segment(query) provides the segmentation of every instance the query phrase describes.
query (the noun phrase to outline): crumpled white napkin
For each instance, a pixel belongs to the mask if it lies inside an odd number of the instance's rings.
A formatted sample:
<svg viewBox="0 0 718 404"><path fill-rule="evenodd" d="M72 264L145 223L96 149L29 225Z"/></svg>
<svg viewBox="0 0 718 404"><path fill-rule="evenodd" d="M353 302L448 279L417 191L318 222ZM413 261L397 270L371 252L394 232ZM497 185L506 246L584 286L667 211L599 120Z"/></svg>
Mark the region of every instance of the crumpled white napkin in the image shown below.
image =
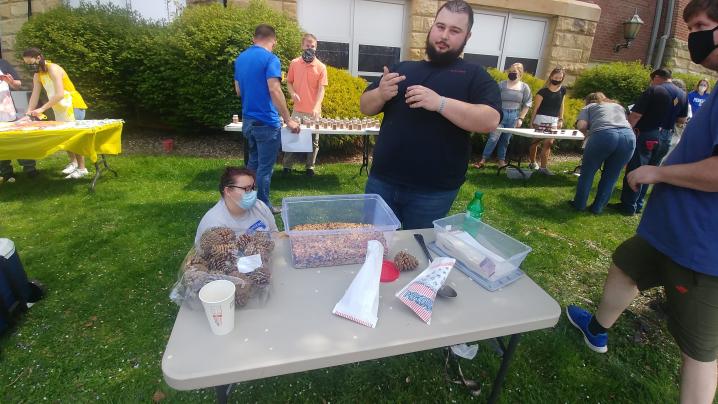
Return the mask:
<svg viewBox="0 0 718 404"><path fill-rule="evenodd" d="M347 289L343 297L334 307L333 313L340 316L372 328L375 328L378 318L379 292L381 270L383 258L384 248L380 242L375 240L369 240L365 262Z"/></svg>

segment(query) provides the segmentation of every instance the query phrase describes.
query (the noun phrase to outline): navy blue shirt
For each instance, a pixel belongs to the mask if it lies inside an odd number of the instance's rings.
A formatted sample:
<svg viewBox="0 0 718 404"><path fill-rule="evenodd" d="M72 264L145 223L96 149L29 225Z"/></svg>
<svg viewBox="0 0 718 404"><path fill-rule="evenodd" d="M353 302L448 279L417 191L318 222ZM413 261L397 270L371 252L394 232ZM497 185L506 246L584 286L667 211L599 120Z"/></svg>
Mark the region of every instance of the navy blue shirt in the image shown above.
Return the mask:
<svg viewBox="0 0 718 404"><path fill-rule="evenodd" d="M642 93L631 110L632 111L643 115L635 126L640 131L649 131L659 129L664 123L665 117L669 114L672 107L672 98L666 89L662 86L652 86Z"/></svg>
<svg viewBox="0 0 718 404"><path fill-rule="evenodd" d="M273 78L281 79L281 71L280 62L277 56L261 47L253 45L240 54L235 61L234 79L239 83L241 96L243 117L249 117L260 121L269 126L276 128L280 127L279 115L272 101L269 91L267 80Z"/></svg>
<svg viewBox="0 0 718 404"><path fill-rule="evenodd" d="M662 183L655 185L638 228L637 233L654 247L669 257L675 262L692 270L713 276L718 276L718 192L704 192ZM714 92L688 124L677 147L668 156L664 162L665 166L693 163L718 155L718 102Z"/></svg>
<svg viewBox="0 0 718 404"><path fill-rule="evenodd" d="M398 94L383 106L384 117L374 150L371 175L390 184L407 186L420 191L441 191L458 189L464 182L471 151L470 132L460 128L437 112L419 108L410 108L405 100L406 88L415 85L422 85L446 97L473 104L485 104L495 109L501 115L501 97L498 85L481 66L468 63L461 58L447 66L438 66L425 61L412 61L402 62L390 69L407 77L399 83ZM378 87L379 81L369 85L365 92Z"/></svg>
<svg viewBox="0 0 718 404"><path fill-rule="evenodd" d="M661 86L667 90L671 98L672 107L669 114L667 114L661 126L663 129L673 129L678 118L683 118L687 117L688 111L687 95L684 91L671 82L667 82L661 85Z"/></svg>

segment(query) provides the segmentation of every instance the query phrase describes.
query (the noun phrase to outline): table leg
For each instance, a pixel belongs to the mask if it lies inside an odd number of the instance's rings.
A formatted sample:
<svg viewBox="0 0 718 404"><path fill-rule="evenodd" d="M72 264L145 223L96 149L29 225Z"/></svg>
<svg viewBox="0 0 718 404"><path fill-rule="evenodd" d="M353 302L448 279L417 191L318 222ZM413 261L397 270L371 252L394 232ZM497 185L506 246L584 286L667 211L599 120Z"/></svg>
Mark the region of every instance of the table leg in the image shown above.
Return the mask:
<svg viewBox="0 0 718 404"><path fill-rule="evenodd" d="M363 150L362 164L359 170L359 175L361 175L362 169L364 169L368 175L369 153L369 144L370 142L369 135L364 135L366 136L362 136L363 140L362 148Z"/></svg>
<svg viewBox="0 0 718 404"><path fill-rule="evenodd" d="M95 174L93 179L89 187L91 192L94 192L95 186L97 181L101 175L102 171L109 171L113 173L117 178L118 173L110 167L104 154L100 154L98 160L94 163L95 169Z"/></svg>
<svg viewBox="0 0 718 404"><path fill-rule="evenodd" d="M231 384L227 384L229 385L225 385L215 386L216 396L217 394L217 400L218 404L225 404L228 402L228 398L232 388L235 385Z"/></svg>
<svg viewBox="0 0 718 404"><path fill-rule="evenodd" d="M523 141L520 139L512 139L513 141L509 143L507 153L507 164L503 166L497 167L497 176L499 176L502 169L506 169L510 167L515 169L522 175L523 179L527 179L527 176L523 169L520 166L522 158L523 152L522 148L517 144ZM512 164L512 160L516 162L516 164Z"/></svg>
<svg viewBox="0 0 718 404"><path fill-rule="evenodd" d="M489 404L496 403L499 397L505 377L507 373L510 362L514 354L520 338L520 334L514 334L510 336L508 347L504 351L501 364L498 372L493 384L491 394L488 401ZM503 348L503 342L499 339L501 345Z"/></svg>

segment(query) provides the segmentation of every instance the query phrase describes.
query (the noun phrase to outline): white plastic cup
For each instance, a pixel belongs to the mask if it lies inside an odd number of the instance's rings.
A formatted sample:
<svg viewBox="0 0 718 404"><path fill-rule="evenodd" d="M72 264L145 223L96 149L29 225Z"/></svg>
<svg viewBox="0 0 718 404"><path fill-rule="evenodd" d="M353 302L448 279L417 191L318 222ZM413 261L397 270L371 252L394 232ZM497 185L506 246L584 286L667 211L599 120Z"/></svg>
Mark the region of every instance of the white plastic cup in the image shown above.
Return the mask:
<svg viewBox="0 0 718 404"><path fill-rule="evenodd" d="M204 285L199 292L199 298L203 306L212 331L216 335L225 335L230 333L234 329L235 309L235 284L227 280L215 280Z"/></svg>

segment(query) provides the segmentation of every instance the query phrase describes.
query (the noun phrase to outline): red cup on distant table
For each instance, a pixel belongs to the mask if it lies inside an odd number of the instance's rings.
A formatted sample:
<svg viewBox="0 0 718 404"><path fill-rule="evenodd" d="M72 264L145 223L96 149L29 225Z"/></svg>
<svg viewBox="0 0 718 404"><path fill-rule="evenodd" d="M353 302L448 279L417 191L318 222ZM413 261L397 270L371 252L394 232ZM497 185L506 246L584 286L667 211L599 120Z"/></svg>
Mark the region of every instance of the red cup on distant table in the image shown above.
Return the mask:
<svg viewBox="0 0 718 404"><path fill-rule="evenodd" d="M162 142L164 152L168 153L172 152L174 144L174 140L172 139L163 139Z"/></svg>

